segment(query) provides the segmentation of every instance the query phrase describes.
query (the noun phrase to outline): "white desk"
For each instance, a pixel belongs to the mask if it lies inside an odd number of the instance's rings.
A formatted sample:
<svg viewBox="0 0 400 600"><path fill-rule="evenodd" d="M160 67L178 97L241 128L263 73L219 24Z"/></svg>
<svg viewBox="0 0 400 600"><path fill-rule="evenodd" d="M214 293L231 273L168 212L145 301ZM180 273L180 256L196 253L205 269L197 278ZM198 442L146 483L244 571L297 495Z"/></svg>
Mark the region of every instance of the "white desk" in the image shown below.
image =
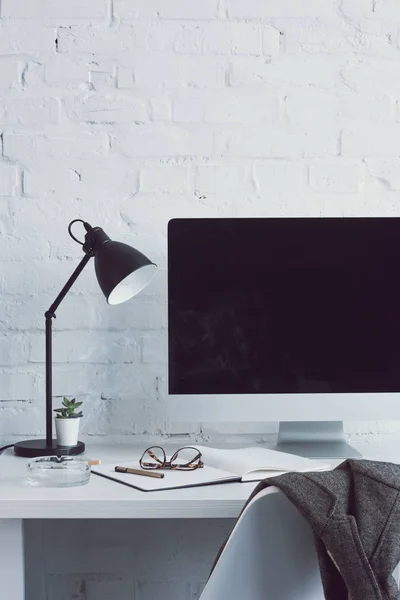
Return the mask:
<svg viewBox="0 0 400 600"><path fill-rule="evenodd" d="M15 457L11 449L0 455L0 597L9 600L24 600L24 577L22 519L49 518L80 518L84 519L99 518L143 519L148 518L220 518L237 517L246 500L256 484L246 484L234 483L186 489L147 493L124 486L92 474L89 485L71 488L38 488L30 486L26 481L26 459ZM400 441L389 444L360 444L356 446L366 458L400 463ZM140 451L130 446L99 447L93 445L90 449L90 458L100 458L103 463L114 462L129 457L133 459L138 456Z"/></svg>
<svg viewBox="0 0 400 600"><path fill-rule="evenodd" d="M0 518L15 519L46 518L198 518L213 518L236 517L256 484L235 483L220 485L146 493L114 482L92 474L88 485L69 488L55 488L33 487L26 482L26 463L30 460L14 456L12 449L3 453L0 459ZM141 451L130 446L105 447L91 446L90 451L90 458L100 458L103 463L125 462L123 457L131 457L130 462L139 456Z"/></svg>

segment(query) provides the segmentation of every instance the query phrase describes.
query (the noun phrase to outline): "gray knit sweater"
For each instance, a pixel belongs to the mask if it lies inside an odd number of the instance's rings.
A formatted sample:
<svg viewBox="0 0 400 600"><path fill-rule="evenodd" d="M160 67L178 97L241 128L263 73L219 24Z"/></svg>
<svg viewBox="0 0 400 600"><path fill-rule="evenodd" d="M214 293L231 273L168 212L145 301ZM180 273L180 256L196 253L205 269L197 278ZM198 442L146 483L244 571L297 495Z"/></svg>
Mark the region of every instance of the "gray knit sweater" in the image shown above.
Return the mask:
<svg viewBox="0 0 400 600"><path fill-rule="evenodd" d="M308 521L314 533L325 596L327 600L348 600L348 595L354 600L397 600L399 592L392 574L400 559L400 465L364 460L348 460L332 471L301 474L291 473L262 481L254 491L248 502L265 487L273 485L281 489Z"/></svg>

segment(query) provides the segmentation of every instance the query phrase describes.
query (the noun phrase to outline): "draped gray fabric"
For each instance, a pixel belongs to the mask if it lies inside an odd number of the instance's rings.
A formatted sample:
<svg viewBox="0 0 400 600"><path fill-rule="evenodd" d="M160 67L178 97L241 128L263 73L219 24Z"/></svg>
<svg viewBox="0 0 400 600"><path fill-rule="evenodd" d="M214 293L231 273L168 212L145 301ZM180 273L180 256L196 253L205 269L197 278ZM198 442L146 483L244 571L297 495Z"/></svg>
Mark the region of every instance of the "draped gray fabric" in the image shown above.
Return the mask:
<svg viewBox="0 0 400 600"><path fill-rule="evenodd" d="M278 487L306 518L314 533L326 600L348 600L349 594L352 600L398 600L399 592L392 574L400 559L400 466L395 464L363 460L348 460L332 471L307 473L290 473L261 481L247 502L265 488L272 485Z"/></svg>

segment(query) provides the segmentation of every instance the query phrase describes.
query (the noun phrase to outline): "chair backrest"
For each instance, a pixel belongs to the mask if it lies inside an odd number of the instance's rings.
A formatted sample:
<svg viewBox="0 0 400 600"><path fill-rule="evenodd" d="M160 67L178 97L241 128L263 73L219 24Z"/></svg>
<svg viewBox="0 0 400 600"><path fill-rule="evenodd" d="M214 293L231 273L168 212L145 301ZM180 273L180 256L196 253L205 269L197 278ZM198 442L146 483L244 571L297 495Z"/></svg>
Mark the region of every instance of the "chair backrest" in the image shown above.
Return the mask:
<svg viewBox="0 0 400 600"><path fill-rule="evenodd" d="M291 502L275 487L269 487L258 494L247 507L237 522L214 570L202 593L200 600L323 600L324 598L317 557L311 528Z"/></svg>

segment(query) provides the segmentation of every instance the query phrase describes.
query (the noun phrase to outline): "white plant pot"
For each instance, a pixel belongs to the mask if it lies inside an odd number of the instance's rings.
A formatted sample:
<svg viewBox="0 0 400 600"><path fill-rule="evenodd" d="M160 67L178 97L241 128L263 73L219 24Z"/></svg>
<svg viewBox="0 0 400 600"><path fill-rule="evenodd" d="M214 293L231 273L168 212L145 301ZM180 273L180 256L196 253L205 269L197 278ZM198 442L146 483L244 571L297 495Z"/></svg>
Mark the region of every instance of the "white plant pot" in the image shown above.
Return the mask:
<svg viewBox="0 0 400 600"><path fill-rule="evenodd" d="M61 418L55 417L55 422L57 441L57 445L66 447L71 446L75 446L78 441L78 437L81 417L73 418Z"/></svg>

